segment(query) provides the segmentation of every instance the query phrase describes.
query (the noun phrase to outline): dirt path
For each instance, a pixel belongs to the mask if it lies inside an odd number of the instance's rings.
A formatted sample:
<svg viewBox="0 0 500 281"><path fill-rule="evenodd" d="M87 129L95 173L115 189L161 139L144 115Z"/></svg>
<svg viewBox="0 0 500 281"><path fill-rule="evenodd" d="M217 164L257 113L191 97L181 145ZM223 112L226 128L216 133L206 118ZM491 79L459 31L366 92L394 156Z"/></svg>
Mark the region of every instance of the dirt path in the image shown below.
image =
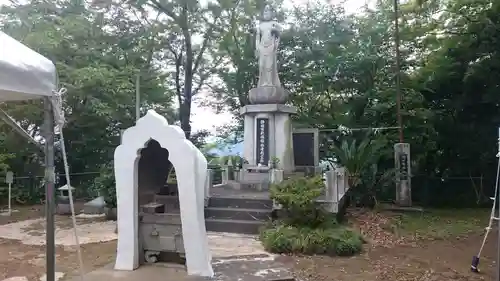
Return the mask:
<svg viewBox="0 0 500 281"><path fill-rule="evenodd" d="M45 271L45 246L27 245L18 240L0 238L0 281L11 277L22 276L26 277L31 281L38 281ZM109 264L114 258L116 250L116 240L111 242L97 243L82 245L82 254L85 266L85 271L89 272L96 268ZM76 251L76 247L72 246L58 246L56 249L56 271L66 273L68 273L63 280L73 275L77 274L79 269ZM37 219L43 216L44 212L44 206L16 206L16 211L10 216L0 216L0 225L4 225L33 219ZM71 227L69 217L62 221L60 217L56 217L56 222L58 219L58 227L68 228ZM31 225L29 230L33 233L43 231L44 226L43 222ZM79 226L84 220L78 219ZM81 205L76 207L80 209Z"/></svg>
<svg viewBox="0 0 500 281"><path fill-rule="evenodd" d="M5 254L0 255L0 280L16 276L25 276L29 280L38 281L40 277L45 271L45 248L41 246L25 245L18 241L12 240L0 239L0 252ZM116 242L110 242L82 245L82 253L85 265L85 271L89 272L96 268L109 264L114 259L116 248ZM75 247L57 247L56 252L56 271L66 273L78 274L78 261Z"/></svg>
<svg viewBox="0 0 500 281"><path fill-rule="evenodd" d="M14 277L24 277L38 281L45 271L45 222L43 218L39 218L39 208L30 208L21 210L14 216L0 220L0 253L8 253L0 256L0 281L5 281L4 279ZM113 262L116 254L116 245L115 222L107 221L102 217L85 217L77 217L79 241L82 246L85 271L88 272ZM56 234L56 271L65 274L64 280L79 274L79 265L70 216L55 216ZM259 241L252 237L243 235L223 233L208 233L209 244L213 257L219 257L253 255L266 254Z"/></svg>
<svg viewBox="0 0 500 281"><path fill-rule="evenodd" d="M474 274L469 271L472 256L476 254L481 243L482 235L478 234L472 234L460 239L434 240L404 240L387 230L384 226L388 219L377 215L369 215L357 221L361 230L370 241L361 255L349 258L329 257L316 256L312 257L292 257L284 256L280 259L290 266L301 281L451 281L455 280L460 281L494 280L496 269L495 265L496 255L496 230L491 233L482 256L480 266L482 274ZM18 240L0 239L0 280L16 276L26 276L31 281L38 281L40 276L45 272L45 250L43 246L25 245ZM116 241L82 245L85 268L87 272L112 262L116 252ZM64 247L57 246L57 271L67 273L63 280L78 274L78 262L75 246ZM0 218L0 225L39 217L43 212L43 208L32 207L21 210L10 218Z"/></svg>
<svg viewBox="0 0 500 281"><path fill-rule="evenodd" d="M392 248L378 247L372 249L368 247L362 255L349 258L313 257L282 257L281 260L291 266L299 278L304 281L373 281L377 280L392 281L449 281L454 280L461 281L494 280L496 245L494 238L497 233L492 233L490 241L486 245L484 255L481 260L480 268L483 272L479 275L470 273L469 269L471 257L478 249L481 237L477 235L460 240L423 242L412 246L396 246ZM0 256L0 280L15 276L27 276L30 280L36 280L45 269L44 248L37 246L28 246L12 240L2 240L0 244L0 252L9 254ZM90 244L82 246L86 272L113 262L116 248L116 242L105 242L107 243ZM70 272L74 275L78 273L78 264L75 249L71 247L57 247L57 270L61 272Z"/></svg>

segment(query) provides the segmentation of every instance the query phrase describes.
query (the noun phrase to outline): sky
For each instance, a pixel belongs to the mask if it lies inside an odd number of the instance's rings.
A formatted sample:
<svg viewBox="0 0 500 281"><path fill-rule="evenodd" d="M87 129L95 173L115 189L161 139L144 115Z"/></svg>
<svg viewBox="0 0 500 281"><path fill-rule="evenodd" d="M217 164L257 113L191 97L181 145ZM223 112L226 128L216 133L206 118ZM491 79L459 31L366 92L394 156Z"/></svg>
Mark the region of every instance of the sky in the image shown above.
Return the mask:
<svg viewBox="0 0 500 281"><path fill-rule="evenodd" d="M201 92L194 102L192 106L192 114L191 118L192 128L193 131L197 131L203 129L209 130L213 133L215 133L216 128L225 124L230 123L233 117L230 113L221 113L217 114L211 109L200 105L200 101L202 101L203 97ZM338 4L343 3L345 9L347 13L356 13L366 2L371 0L330 0L330 3L334 4ZM285 0L285 5L294 5L294 6L306 4L308 0ZM0 0L0 7L8 3L9 3L9 0Z"/></svg>

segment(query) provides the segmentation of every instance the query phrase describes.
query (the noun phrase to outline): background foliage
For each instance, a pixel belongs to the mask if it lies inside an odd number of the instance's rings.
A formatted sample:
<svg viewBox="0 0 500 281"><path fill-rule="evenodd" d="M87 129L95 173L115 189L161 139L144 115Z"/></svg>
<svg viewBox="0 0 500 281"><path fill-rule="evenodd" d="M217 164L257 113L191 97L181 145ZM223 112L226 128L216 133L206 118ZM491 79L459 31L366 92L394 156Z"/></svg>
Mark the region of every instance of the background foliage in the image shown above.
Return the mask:
<svg viewBox="0 0 500 281"><path fill-rule="evenodd" d="M68 122L65 134L72 173L97 172L102 165L109 165L121 131L133 124L136 80L139 74L142 113L152 107L173 122L178 122L190 137L200 145L205 143L207 132L190 132L191 103L197 96L213 109L234 111L248 103L246 95L255 84L254 23L264 3L260 0L214 1L206 7L199 1L125 1L113 3L98 13L76 0L32 0L22 4L13 4L0 10L0 25L2 30L55 62L59 73L61 86L68 88L65 105ZM498 86L500 67L500 2L481 0L430 0L426 1L408 1L401 5L400 25L402 60L402 111L405 141L412 145L413 199L422 205L443 206L477 206L488 202L496 171L497 127L500 122ZM379 0L374 7L366 7L356 14L348 14L339 6L322 1L312 1L298 8L283 5L280 0L266 1L274 7L285 27L279 53L281 80L291 94L290 103L299 108L294 120L296 127L316 127L322 129L322 159L337 162L331 145L354 140L360 145L366 138L363 134L334 131L329 129L372 127L397 127L395 90L394 23L391 0ZM36 147L26 143L3 123L0 127L0 169L8 168L20 176L41 176L41 156ZM39 136L42 118L40 101L1 104L32 136ZM375 160L379 177L393 166L392 146L397 140L397 130L377 130L377 141L388 151ZM218 132L230 141L240 139L242 120L237 116L237 123ZM91 189L95 178L77 177L74 185ZM375 194L380 200L389 200L394 194L389 183L386 191ZM62 162L57 158L58 169L62 172Z"/></svg>

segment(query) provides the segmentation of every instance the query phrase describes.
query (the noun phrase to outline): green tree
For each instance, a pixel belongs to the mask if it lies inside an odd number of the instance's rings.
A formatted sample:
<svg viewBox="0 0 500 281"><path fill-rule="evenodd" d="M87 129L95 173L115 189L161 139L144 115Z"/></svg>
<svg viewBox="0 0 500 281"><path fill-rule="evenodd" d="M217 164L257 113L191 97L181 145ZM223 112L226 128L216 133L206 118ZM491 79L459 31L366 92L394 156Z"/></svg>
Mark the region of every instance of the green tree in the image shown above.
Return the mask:
<svg viewBox="0 0 500 281"><path fill-rule="evenodd" d="M440 23L428 37L430 51L425 60L425 65L420 69L415 77L419 84L427 105L435 112L434 125L438 133L437 140L439 145L429 157L429 164L435 167L433 172L439 175L465 175L494 174L494 167L499 119L499 97L497 93L497 77L499 73L500 57L497 51L500 45L500 19L499 15L500 3L479 0L477 1L454 1L446 2L440 6L441 12L437 18Z"/></svg>
<svg viewBox="0 0 500 281"><path fill-rule="evenodd" d="M217 1L203 4L198 1L184 1L174 0L168 1L143 0L139 1L130 1L131 5L137 7L142 13L147 14L152 9L160 14L152 24L158 27L164 35L162 43L165 47L160 59L163 64L168 64L174 67L164 69L169 79L168 88L176 94L179 107L179 118L181 127L188 138L192 132L190 122L192 101L197 94L205 90L208 83L215 72L216 67L220 64L222 58L210 50L216 45L216 39L224 35L233 13L233 7L239 2Z"/></svg>
<svg viewBox="0 0 500 281"><path fill-rule="evenodd" d="M67 122L65 128L66 145L69 153L69 161L72 172L94 171L99 166L112 160L114 148L119 144L121 130L125 129L133 124L135 119L135 84L136 76L139 71L149 74L142 78L140 84L142 113L151 108L173 120L172 95L163 85L165 78L160 75L159 68L154 59L160 50L160 45L155 41L159 34L158 30L146 26L142 19L130 14L125 5L113 5L108 12L100 13L91 12L79 1L56 1L50 2L33 0L25 4L6 7L2 11L2 27L4 31L55 62L59 75L60 84L68 90L64 103ZM40 102L23 102L16 104L8 104L6 108L8 112L35 136L40 134L40 127L42 119ZM19 144L12 142L12 146L3 148L9 151L15 151ZM23 167L15 167L21 172Z"/></svg>

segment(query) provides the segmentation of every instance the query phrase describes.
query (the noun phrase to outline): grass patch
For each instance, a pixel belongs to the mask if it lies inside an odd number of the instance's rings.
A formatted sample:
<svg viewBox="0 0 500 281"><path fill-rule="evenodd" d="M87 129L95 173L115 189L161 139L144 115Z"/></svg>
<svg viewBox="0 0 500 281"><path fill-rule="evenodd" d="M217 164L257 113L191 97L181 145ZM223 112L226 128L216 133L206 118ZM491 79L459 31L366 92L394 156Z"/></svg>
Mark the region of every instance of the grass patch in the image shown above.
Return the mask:
<svg viewBox="0 0 500 281"><path fill-rule="evenodd" d="M360 234L345 226L341 225L332 225L328 227L321 227L313 228L305 226L293 226L278 222L261 230L260 239L265 249L270 252L275 253L298 253L311 255L314 254L326 255L349 256L357 254L362 250L362 246L364 242Z"/></svg>
<svg viewBox="0 0 500 281"><path fill-rule="evenodd" d="M442 239L450 237L458 237L477 232L481 232L488 224L491 209L448 209L442 210L435 209L433 210L427 210L422 213L405 213L394 217L392 221L392 228L399 234L405 236L414 236L426 239Z"/></svg>

